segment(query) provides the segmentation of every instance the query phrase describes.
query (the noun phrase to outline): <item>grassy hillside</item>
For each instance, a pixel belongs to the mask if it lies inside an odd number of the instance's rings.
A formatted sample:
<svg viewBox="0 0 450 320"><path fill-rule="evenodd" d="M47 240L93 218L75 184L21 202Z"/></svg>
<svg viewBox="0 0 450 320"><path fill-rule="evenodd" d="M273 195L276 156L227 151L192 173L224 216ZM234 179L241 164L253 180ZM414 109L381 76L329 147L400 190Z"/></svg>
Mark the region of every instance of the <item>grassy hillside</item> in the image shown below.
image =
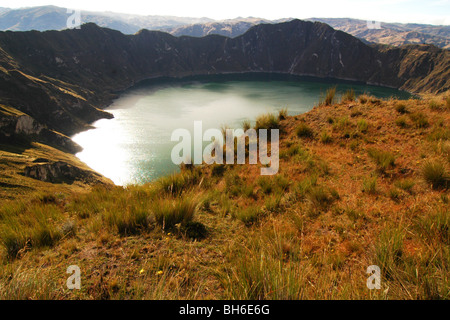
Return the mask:
<svg viewBox="0 0 450 320"><path fill-rule="evenodd" d="M348 93L340 103L335 103L331 90L322 104L306 114L290 117L281 112L277 117L260 117L258 126L280 127L280 172L274 176L259 176L259 166L240 165L226 166L217 165L183 169L180 173L143 186L99 186L83 192L57 192L53 189L35 195L2 201L0 211L0 236L2 255L0 270L0 298L53 299L320 299L450 299L449 169L450 165L450 98L436 97L405 101L385 100ZM382 290L367 290L367 266L376 264L382 269ZM81 269L81 290L70 291L66 287L68 265L78 265Z"/></svg>

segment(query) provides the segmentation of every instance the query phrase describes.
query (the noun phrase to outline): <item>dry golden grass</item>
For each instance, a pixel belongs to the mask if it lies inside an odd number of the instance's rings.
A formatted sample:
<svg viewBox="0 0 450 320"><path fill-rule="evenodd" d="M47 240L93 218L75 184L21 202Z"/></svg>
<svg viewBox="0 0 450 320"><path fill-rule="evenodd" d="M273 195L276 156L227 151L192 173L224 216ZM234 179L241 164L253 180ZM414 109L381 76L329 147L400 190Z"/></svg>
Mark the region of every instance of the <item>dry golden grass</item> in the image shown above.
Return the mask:
<svg viewBox="0 0 450 320"><path fill-rule="evenodd" d="M423 115L429 125L412 125L414 120L407 117L408 126L400 126L395 122L404 115L396 111L399 102L392 100L384 101L365 96L356 101L348 101L328 106L322 105L305 114L284 119L277 123L282 130L280 145L280 172L275 176L261 177L259 166L214 166L185 170L178 175L145 186L95 188L91 191L54 197L55 189L41 196L2 204L0 211L0 231L8 230L7 218L17 215L37 215L36 210L53 209L52 219L45 220L45 225L59 231L61 236L45 246L22 246L14 257L7 256L6 243L2 247L3 260L0 269L0 298L61 299L365 299L450 299L450 249L448 189L441 185L436 189L424 178L423 169L426 162L440 163L447 175L449 171L448 130L450 115L449 109L430 108L430 99L406 101L408 114ZM161 212L171 214L175 204L184 199L196 202L188 204L190 227L181 217L167 229L158 218ZM82 273L82 288L73 292L65 288L66 268L73 264L80 266ZM382 268L382 290L368 290L366 268L374 263ZM297 135L297 127L306 125L316 134L305 139ZM133 228L133 232L120 232L121 218Z"/></svg>

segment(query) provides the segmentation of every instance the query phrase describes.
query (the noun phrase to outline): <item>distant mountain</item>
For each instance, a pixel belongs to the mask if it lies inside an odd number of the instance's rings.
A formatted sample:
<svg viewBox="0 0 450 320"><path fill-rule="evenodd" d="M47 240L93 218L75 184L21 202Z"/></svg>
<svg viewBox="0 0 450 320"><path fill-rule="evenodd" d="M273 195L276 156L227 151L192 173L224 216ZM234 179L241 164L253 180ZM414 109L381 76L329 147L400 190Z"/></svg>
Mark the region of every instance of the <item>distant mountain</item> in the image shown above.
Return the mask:
<svg viewBox="0 0 450 320"><path fill-rule="evenodd" d="M164 16L148 16L124 14L108 12L97 12L81 11L81 23L93 22L102 27L114 29L120 31L125 34L133 34L142 29L159 30L173 29L177 27L191 24L212 22L214 20L207 18L197 18ZM62 30L67 28L67 20L71 14L66 13L68 9L54 6L40 6L36 7L15 9L0 9L0 30L23 31L36 30L40 31L51 30Z"/></svg>
<svg viewBox="0 0 450 320"><path fill-rule="evenodd" d="M307 20L312 21L316 21L325 23L331 26L335 29L343 31L369 42L399 46L405 44L433 44L442 48L450 49L450 26L441 26L418 24L412 24L390 23L381 22L381 29L369 29L367 26L367 21L347 18L312 18Z"/></svg>
<svg viewBox="0 0 450 320"><path fill-rule="evenodd" d="M278 23L292 20L294 19L287 19L271 20L256 18L238 18L221 21L196 24L178 27L168 30L167 31L176 36L186 36L201 37L213 34L225 36L234 38L245 33L249 29L254 26L259 24Z"/></svg>
<svg viewBox="0 0 450 320"><path fill-rule="evenodd" d="M450 49L450 26L440 26L417 24L381 23L381 29L369 29L367 26L367 21L347 18L312 18L305 21L315 21L325 23L337 30L340 30L359 38L368 43L377 43L398 46L406 44L433 44L441 48ZM275 21L253 18L255 19L237 19L225 21L190 25L167 30L172 34L178 36L186 35L187 36L200 37L212 34L217 34L231 37L235 37L244 33L252 26L263 23L277 23L293 19L286 19Z"/></svg>
<svg viewBox="0 0 450 320"><path fill-rule="evenodd" d="M234 38L243 34L250 28L256 25L264 23L277 23L294 20L291 18L271 20L259 18L239 18L220 21L207 18L198 18L163 16L149 16L135 15L107 12L97 12L81 11L81 23L87 23L91 22L103 27L117 30L125 34L133 34L142 29L166 31L176 36L184 36L201 37L212 34L221 35ZM369 29L365 20L345 18L312 18L306 20L322 22L328 24L335 29L346 32L369 43L378 43L397 46L405 44L433 44L442 48L450 49L450 26L439 26L419 24L381 23L381 29ZM24 31L35 30L41 31L50 30L62 30L67 28L66 23L69 15L66 8L51 6L36 7L16 9L0 8L0 30Z"/></svg>

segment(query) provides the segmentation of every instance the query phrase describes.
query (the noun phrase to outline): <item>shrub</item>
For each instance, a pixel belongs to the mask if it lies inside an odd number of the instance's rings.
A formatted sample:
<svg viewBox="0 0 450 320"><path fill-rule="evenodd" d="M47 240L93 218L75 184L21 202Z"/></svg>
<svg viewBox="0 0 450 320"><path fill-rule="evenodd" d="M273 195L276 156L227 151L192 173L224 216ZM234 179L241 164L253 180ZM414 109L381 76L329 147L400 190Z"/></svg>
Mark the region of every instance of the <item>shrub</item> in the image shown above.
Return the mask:
<svg viewBox="0 0 450 320"><path fill-rule="evenodd" d="M279 121L278 117L273 114L269 113L258 116L256 119L255 130L264 129L270 130L273 129L279 129Z"/></svg>
<svg viewBox="0 0 450 320"><path fill-rule="evenodd" d="M445 167L441 162L435 161L427 161L424 165L422 170L423 176L425 181L430 184L435 189L443 188L447 188L449 184L449 177L446 171Z"/></svg>
<svg viewBox="0 0 450 320"><path fill-rule="evenodd" d="M192 221L196 211L198 203L195 199L184 197L185 198L166 199L162 199L153 204L153 212L157 223L165 229L170 229L175 227L175 225L180 224L184 227L188 222Z"/></svg>
<svg viewBox="0 0 450 320"><path fill-rule="evenodd" d="M296 133L298 137L303 138L311 138L314 136L314 132L313 131L306 123L302 122L296 129Z"/></svg>
<svg viewBox="0 0 450 320"><path fill-rule="evenodd" d="M386 170L395 166L395 158L393 154L392 153L379 150L373 148L369 148L371 149L368 149L368 155L373 159L376 164L379 171L384 173Z"/></svg>

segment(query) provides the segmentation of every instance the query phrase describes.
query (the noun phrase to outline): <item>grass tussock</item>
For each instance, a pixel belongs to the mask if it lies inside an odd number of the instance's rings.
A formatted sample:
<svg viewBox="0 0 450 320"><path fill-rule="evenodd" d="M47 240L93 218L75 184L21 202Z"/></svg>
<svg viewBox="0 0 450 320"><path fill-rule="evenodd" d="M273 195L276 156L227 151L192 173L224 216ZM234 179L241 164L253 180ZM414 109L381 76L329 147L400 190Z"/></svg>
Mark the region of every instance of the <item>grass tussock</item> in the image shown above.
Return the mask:
<svg viewBox="0 0 450 320"><path fill-rule="evenodd" d="M113 228L115 228L120 235L125 236L129 235L138 234L149 227L149 213L145 207L133 205L126 208L125 207L125 211L112 209L104 214L103 218L106 223Z"/></svg>
<svg viewBox="0 0 450 320"><path fill-rule="evenodd" d="M405 128L409 127L407 118L405 117L399 117L395 122L397 126L401 128Z"/></svg>
<svg viewBox="0 0 450 320"><path fill-rule="evenodd" d="M250 120L244 120L242 123L242 127L244 131L246 131L250 129L251 129L251 124Z"/></svg>
<svg viewBox="0 0 450 320"><path fill-rule="evenodd" d="M157 223L165 229L172 229L178 225L182 226L192 221L197 210L198 202L197 200L190 198L177 198L173 199L161 199L155 203L152 210Z"/></svg>
<svg viewBox="0 0 450 320"><path fill-rule="evenodd" d="M323 100L320 104L323 105L328 106L332 105L335 102L336 88L335 86L328 89L327 90L325 96Z"/></svg>
<svg viewBox="0 0 450 320"><path fill-rule="evenodd" d="M258 124L266 128L283 122L283 131L280 137L280 170L275 176L260 176L259 165L208 165L183 168L180 173L147 184L122 187L109 185L85 188L74 182L72 189L39 188L34 195L23 193L14 200L2 200L0 204L0 299L403 299L450 299L450 255L448 175L450 149L447 124L449 117L447 109L432 110L427 99L402 101L378 99L361 95L356 102L335 104L332 108L315 108L302 117L268 116ZM71 264L80 265L82 272L82 290L68 291L65 286L65 268ZM367 290L365 269L374 263L382 268L381 290ZM298 139L297 127L300 123L305 125L318 139ZM13 181L1 180L1 188L13 190ZM407 104L407 112L394 111L398 104ZM8 169L2 152L0 164L1 170ZM406 120L400 131L398 119ZM435 101L445 105L445 101L436 96ZM375 166L383 175L371 172ZM425 118L429 126L421 124ZM14 170L21 171L20 163Z"/></svg>
<svg viewBox="0 0 450 320"><path fill-rule="evenodd" d="M327 144L332 143L333 139L331 135L331 134L326 131L323 131L320 136L320 140L323 144Z"/></svg>
<svg viewBox="0 0 450 320"><path fill-rule="evenodd" d="M400 114L404 114L408 113L408 110L405 103L403 102L397 102L395 105L395 110Z"/></svg>
<svg viewBox="0 0 450 320"><path fill-rule="evenodd" d="M6 255L10 258L15 258L26 251L34 248L51 247L57 243L60 238L64 235L58 224L64 222L64 217L58 207L53 204L34 204L26 207L10 207L7 205L1 210L0 231L0 240L6 251Z"/></svg>
<svg viewBox="0 0 450 320"><path fill-rule="evenodd" d="M271 113L267 113L262 115L261 115L256 118L255 130L265 129L269 130L274 129L279 129L279 118L275 115Z"/></svg>
<svg viewBox="0 0 450 320"><path fill-rule="evenodd" d="M367 121L364 119L360 119L359 121L358 119L357 126L358 130L362 133L367 133L368 129L369 129L369 125Z"/></svg>
<svg viewBox="0 0 450 320"><path fill-rule="evenodd" d="M384 173L389 169L393 168L395 165L395 159L394 155L390 152L380 150L373 148L368 148L367 152L370 158L374 161L377 166L377 169L382 173Z"/></svg>
<svg viewBox="0 0 450 320"><path fill-rule="evenodd" d="M428 118L424 113L420 112L414 112L416 113L411 113L409 116L415 127L421 129L426 128L429 126L429 122Z"/></svg>
<svg viewBox="0 0 450 320"><path fill-rule="evenodd" d="M185 171L180 174L174 174L163 177L158 180L157 183L161 191L168 194L175 195L181 195L181 193L187 190L192 187L200 181L200 175L198 170L194 170L192 171Z"/></svg>
<svg viewBox="0 0 450 320"><path fill-rule="evenodd" d="M296 131L297 136L301 138L312 138L314 137L314 133L312 129L306 124L302 122L297 126Z"/></svg>
<svg viewBox="0 0 450 320"><path fill-rule="evenodd" d="M288 114L288 109L286 108L284 108L280 110L278 114L278 119L279 121L284 120L287 118Z"/></svg>
<svg viewBox="0 0 450 320"><path fill-rule="evenodd" d="M351 102L355 101L355 93L354 89L350 89L346 91L345 91L343 95L342 96L341 101L344 102Z"/></svg>
<svg viewBox="0 0 450 320"><path fill-rule="evenodd" d="M426 182L431 185L433 189L445 188L449 187L450 178L443 163L436 161L427 161L424 165L422 171L423 177Z"/></svg>
<svg viewBox="0 0 450 320"><path fill-rule="evenodd" d="M377 194L378 192L377 183L377 179L376 177L372 177L370 178L364 178L362 186L362 191L368 194L373 195Z"/></svg>
<svg viewBox="0 0 450 320"><path fill-rule="evenodd" d="M242 209L237 210L234 214L234 217L239 220L243 222L246 226L250 226L254 224L261 218L263 214L260 208L253 206L249 206L248 208Z"/></svg>

